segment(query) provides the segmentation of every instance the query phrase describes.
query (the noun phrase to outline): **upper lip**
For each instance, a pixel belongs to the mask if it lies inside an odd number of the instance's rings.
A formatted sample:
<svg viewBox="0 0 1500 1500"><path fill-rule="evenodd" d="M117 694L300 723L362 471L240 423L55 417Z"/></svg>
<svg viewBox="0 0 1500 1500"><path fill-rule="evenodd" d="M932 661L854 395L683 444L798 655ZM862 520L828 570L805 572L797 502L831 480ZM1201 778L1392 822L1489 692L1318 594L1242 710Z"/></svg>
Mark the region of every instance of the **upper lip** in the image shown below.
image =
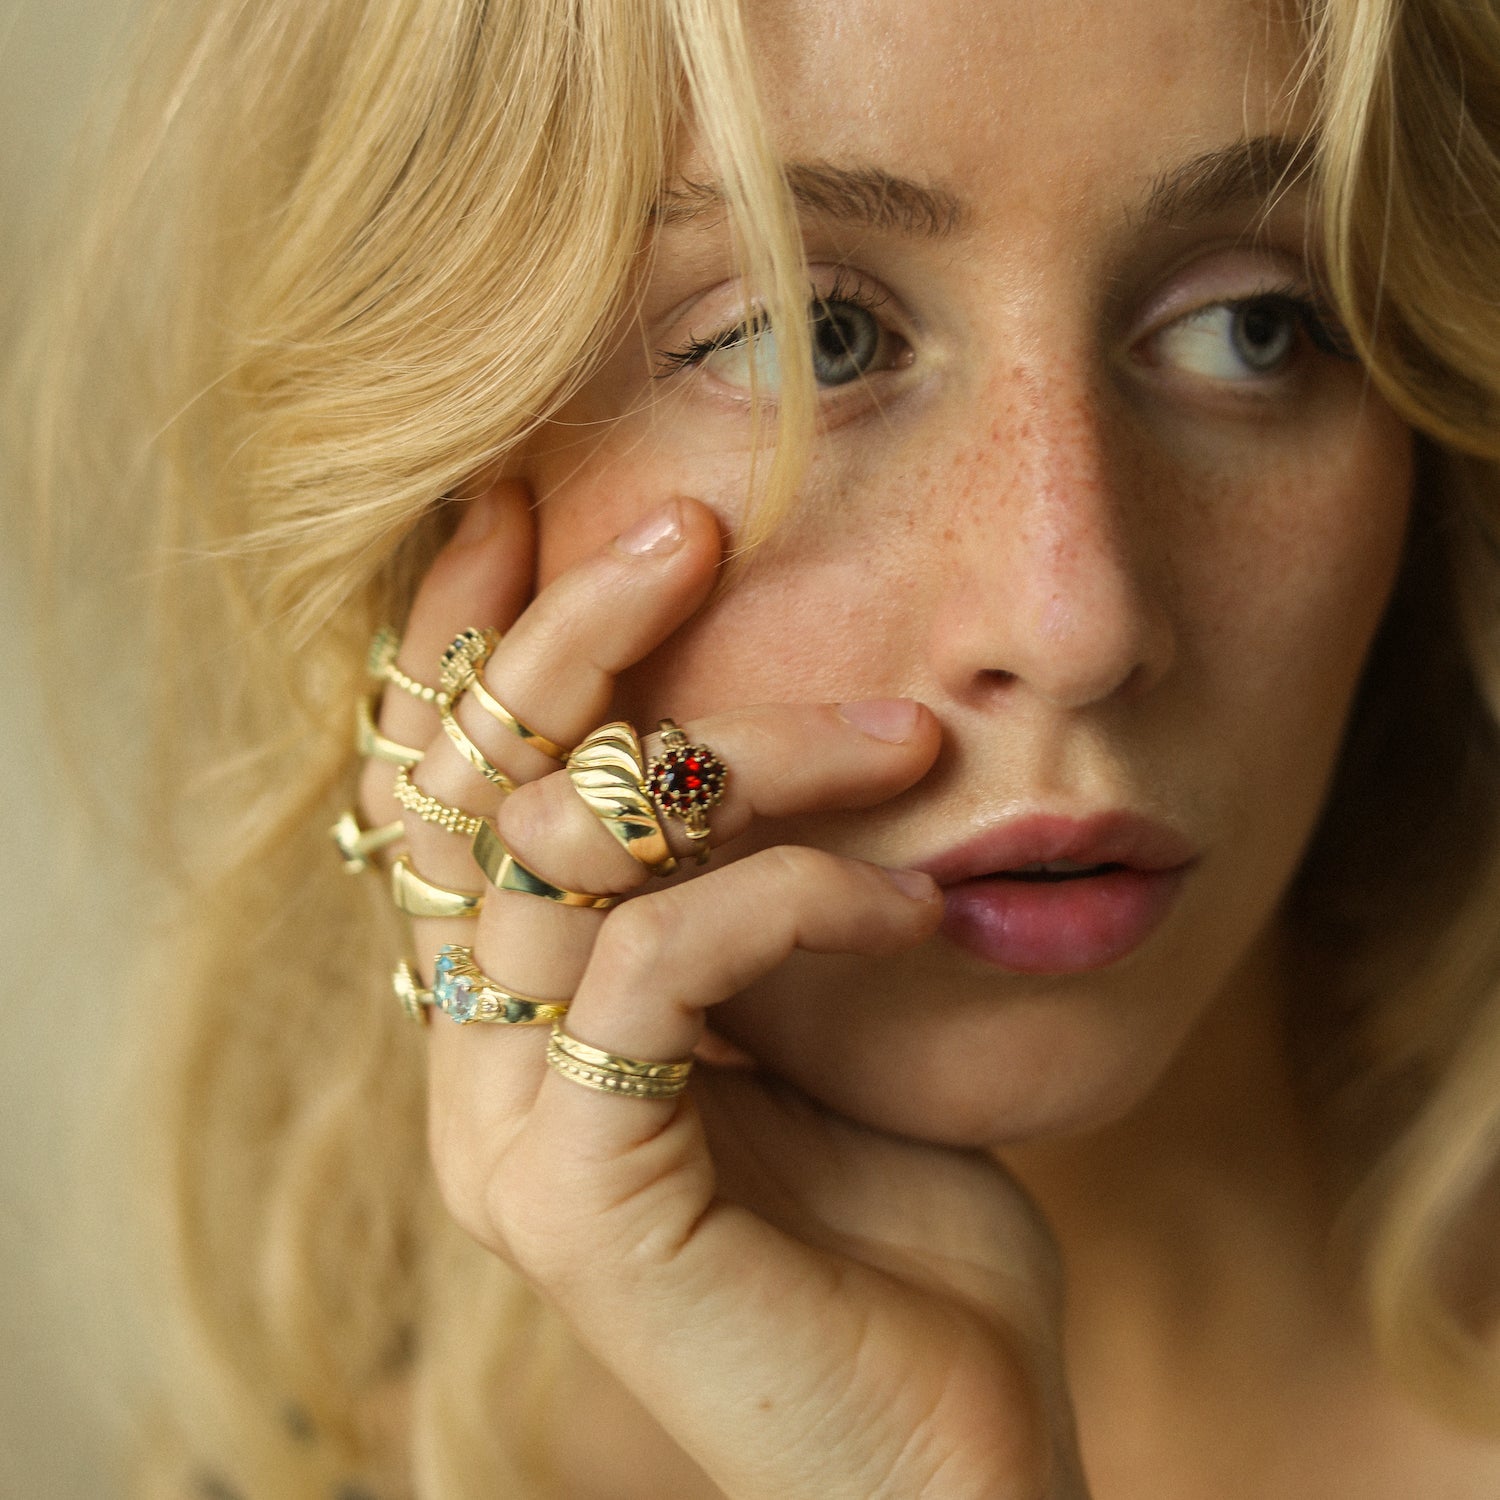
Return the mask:
<svg viewBox="0 0 1500 1500"><path fill-rule="evenodd" d="M1191 862L1199 852L1185 836L1166 825L1123 810L1112 810L1081 818L1055 814L1033 814L1006 821L953 848L915 865L943 885L1055 860L1068 860L1087 865L1116 863L1144 871L1172 870Z"/></svg>

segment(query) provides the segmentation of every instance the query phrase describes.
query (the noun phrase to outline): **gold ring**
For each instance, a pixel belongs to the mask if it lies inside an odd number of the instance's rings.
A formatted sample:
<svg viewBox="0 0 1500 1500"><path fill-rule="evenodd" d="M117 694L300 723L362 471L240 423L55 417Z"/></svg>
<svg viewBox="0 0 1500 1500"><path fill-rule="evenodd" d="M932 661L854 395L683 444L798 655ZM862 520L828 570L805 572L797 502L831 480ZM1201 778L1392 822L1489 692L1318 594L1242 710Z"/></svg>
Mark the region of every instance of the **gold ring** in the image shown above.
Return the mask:
<svg viewBox="0 0 1500 1500"><path fill-rule="evenodd" d="M403 766L396 773L392 788L392 795L401 806L417 814L420 819L449 831L471 838L477 832L481 819L427 794L415 787L410 778L410 768Z"/></svg>
<svg viewBox="0 0 1500 1500"><path fill-rule="evenodd" d="M408 676L395 663L401 644L401 636L389 625L379 628L373 636L368 649L366 664L367 675L375 679L387 681L421 701L436 706L445 701L445 694L439 689L429 687Z"/></svg>
<svg viewBox="0 0 1500 1500"><path fill-rule="evenodd" d="M429 1022L431 1009L435 1003L433 991L422 986L418 983L408 962L401 961L395 967L392 974L392 985L394 993L404 1013L411 1020L424 1026Z"/></svg>
<svg viewBox="0 0 1500 1500"><path fill-rule="evenodd" d="M706 746L689 743L685 734L673 719L660 720L658 729L666 749L651 760L647 773L647 790L659 811L682 821L687 836L697 847L697 863L707 862L711 833L707 821L707 810L724 799L729 770Z"/></svg>
<svg viewBox="0 0 1500 1500"><path fill-rule="evenodd" d="M557 1022L567 1012L569 1001L547 1001L520 994L500 985L483 973L474 961L473 947L449 944L442 948L436 961L433 994L435 1005L456 1022L463 1024L479 1022L507 1025L530 1025Z"/></svg>
<svg viewBox="0 0 1500 1500"><path fill-rule="evenodd" d="M484 753L470 738L459 723L454 713L452 701L445 697L439 708L442 725L450 740L468 762L488 781L507 795L515 790L515 784L508 776L493 765Z"/></svg>
<svg viewBox="0 0 1500 1500"><path fill-rule="evenodd" d="M465 692L470 693L487 713L510 732L548 757L561 760L569 754L568 749L525 725L494 696L482 679L481 670L500 642L500 633L493 629L480 630L471 628L460 633L449 646L443 656L440 680L453 705Z"/></svg>
<svg viewBox="0 0 1500 1500"><path fill-rule="evenodd" d="M624 850L658 876L671 875L678 866L669 851L661 821L647 791L645 759L638 736L630 724L618 720L593 731L570 755L565 766L574 788Z"/></svg>
<svg viewBox="0 0 1500 1500"><path fill-rule="evenodd" d="M345 811L328 832L343 859L345 872L358 875L373 867L370 856L400 839L404 834L404 826L399 820L376 828L364 829L360 824L356 813L351 809Z"/></svg>
<svg viewBox="0 0 1500 1500"><path fill-rule="evenodd" d="M383 735L375 723L374 705L378 694L363 695L356 705L355 745L357 754L363 758L372 758L399 766L410 767L421 761L424 751L401 744Z"/></svg>
<svg viewBox="0 0 1500 1500"><path fill-rule="evenodd" d="M693 1064L691 1058L670 1062L651 1062L618 1055L581 1043L554 1024L549 1040L546 1059L549 1066L566 1077L586 1087L604 1092L642 1098L668 1099L684 1092Z"/></svg>
<svg viewBox="0 0 1500 1500"><path fill-rule="evenodd" d="M472 849L475 860L491 885L500 891L516 892L540 897L566 906L603 910L615 904L620 898L616 895L596 895L571 891L551 884L520 863L505 845L494 825L482 819L481 824L473 839Z"/></svg>
<svg viewBox="0 0 1500 1500"><path fill-rule="evenodd" d="M477 917L484 901L484 894L455 891L429 882L412 868L405 855L397 858L391 867L391 894L396 907L409 916L423 918L458 918Z"/></svg>

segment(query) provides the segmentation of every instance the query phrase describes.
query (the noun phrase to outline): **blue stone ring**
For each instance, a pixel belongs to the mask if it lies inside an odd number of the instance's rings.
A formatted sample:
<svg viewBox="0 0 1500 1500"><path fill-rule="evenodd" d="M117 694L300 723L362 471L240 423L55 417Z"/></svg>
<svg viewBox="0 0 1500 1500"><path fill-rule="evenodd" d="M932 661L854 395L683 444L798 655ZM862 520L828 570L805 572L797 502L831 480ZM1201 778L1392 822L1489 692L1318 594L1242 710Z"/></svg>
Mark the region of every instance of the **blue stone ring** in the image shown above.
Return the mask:
<svg viewBox="0 0 1500 1500"><path fill-rule="evenodd" d="M551 1024L561 1019L568 1011L569 1001L546 1001L516 993L490 979L476 966L472 946L448 944L441 949L436 961L432 998L433 1005L459 1024L482 1022L506 1025Z"/></svg>

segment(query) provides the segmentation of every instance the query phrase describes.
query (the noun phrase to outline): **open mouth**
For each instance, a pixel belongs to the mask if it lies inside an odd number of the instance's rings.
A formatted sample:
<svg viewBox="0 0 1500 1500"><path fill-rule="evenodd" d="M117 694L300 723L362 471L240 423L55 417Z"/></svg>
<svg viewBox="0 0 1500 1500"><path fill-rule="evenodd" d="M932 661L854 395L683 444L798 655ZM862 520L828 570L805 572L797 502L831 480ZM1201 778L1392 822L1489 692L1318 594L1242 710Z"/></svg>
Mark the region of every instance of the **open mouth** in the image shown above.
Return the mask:
<svg viewBox="0 0 1500 1500"><path fill-rule="evenodd" d="M992 878L1033 882L1055 882L1080 879L1125 870L1126 866L1120 863L1106 863L1090 866L1076 866L1067 861L1055 861L1048 864L1022 867L1014 870L996 872Z"/></svg>

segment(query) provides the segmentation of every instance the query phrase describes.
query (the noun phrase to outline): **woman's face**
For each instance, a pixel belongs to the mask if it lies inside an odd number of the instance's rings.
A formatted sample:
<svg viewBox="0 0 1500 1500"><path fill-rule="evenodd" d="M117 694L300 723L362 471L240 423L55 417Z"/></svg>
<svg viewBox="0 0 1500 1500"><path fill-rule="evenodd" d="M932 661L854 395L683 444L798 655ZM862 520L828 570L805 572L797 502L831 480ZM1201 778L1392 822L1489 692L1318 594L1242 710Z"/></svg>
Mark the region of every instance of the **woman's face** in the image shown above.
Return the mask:
<svg viewBox="0 0 1500 1500"><path fill-rule="evenodd" d="M929 705L944 729L940 761L911 791L875 809L763 826L759 842L804 842L888 864L927 864L1032 812L1078 817L1121 808L1174 828L1196 854L1162 919L1121 958L1028 959L998 933L983 890L943 935L896 960L799 956L768 981L715 1011L715 1027L813 1095L860 1120L933 1139L986 1144L1087 1127L1118 1115L1144 1095L1209 1008L1258 991L1278 903L1318 818L1361 667L1399 567L1411 486L1411 439L1318 318L1305 193L1282 180L1309 113L1291 94L1302 60L1291 22L1253 0L756 0L748 8L776 145L808 198L804 227L818 320L821 437L794 510L747 575L623 680L621 709L642 726L750 703L909 696ZM605 367L541 436L525 470L539 498L544 582L677 493L716 508L731 543L744 522L750 443L746 309L722 220L704 193L660 232L641 316ZM775 391L774 343L761 335L760 380ZM713 170L690 156L682 170L701 189Z"/></svg>

